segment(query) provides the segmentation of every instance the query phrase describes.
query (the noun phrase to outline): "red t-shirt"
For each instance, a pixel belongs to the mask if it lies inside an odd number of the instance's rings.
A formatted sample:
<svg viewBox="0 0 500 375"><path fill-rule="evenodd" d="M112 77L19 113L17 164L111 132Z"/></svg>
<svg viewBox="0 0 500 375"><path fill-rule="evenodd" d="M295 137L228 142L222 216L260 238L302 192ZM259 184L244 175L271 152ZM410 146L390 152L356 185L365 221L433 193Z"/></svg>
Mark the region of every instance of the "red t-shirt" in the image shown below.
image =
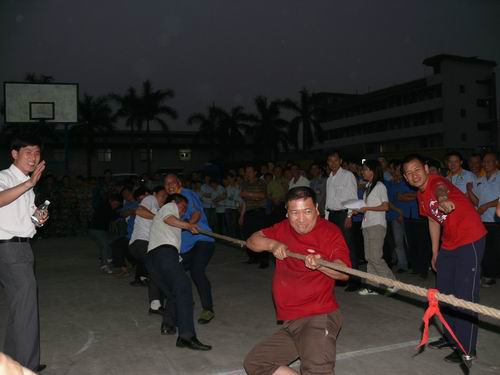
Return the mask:
<svg viewBox="0 0 500 375"><path fill-rule="evenodd" d="M464 194L449 181L443 177L430 175L426 188L423 192L419 191L417 195L420 214L431 218L443 226L442 244L441 247L447 250L453 250L461 246L477 241L487 233L479 215L467 196ZM455 205L455 210L448 214L438 209L439 205L435 192L437 184L445 184L449 192L448 197Z"/></svg>
<svg viewBox="0 0 500 375"><path fill-rule="evenodd" d="M288 257L283 260L277 260L273 280L273 296L276 307L278 320L293 320L309 316L327 313L339 309L334 296L334 290L335 280L319 271L305 268L304 261ZM341 232L335 225L319 217L315 226L308 234L298 234L291 226L287 219L261 231L265 236L283 243L287 245L290 251L302 254L308 255L307 249L312 249L325 260L332 262L337 259L343 261L347 266L351 267L348 248Z"/></svg>

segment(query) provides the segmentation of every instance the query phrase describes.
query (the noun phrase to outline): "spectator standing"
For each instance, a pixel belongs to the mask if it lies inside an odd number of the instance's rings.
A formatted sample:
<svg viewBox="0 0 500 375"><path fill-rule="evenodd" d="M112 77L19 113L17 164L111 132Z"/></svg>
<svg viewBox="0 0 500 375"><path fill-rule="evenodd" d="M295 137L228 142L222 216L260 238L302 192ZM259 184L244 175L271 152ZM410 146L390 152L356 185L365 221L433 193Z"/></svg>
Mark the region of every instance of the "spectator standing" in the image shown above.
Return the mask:
<svg viewBox="0 0 500 375"><path fill-rule="evenodd" d="M477 206L477 211L481 217L482 222L486 225L488 232L486 239L485 251L482 266L483 273L482 286L487 287L496 284L496 278L500 271L500 252L498 248L500 241L500 230L499 225L495 220L495 212L498 200L500 197L500 174L498 171L498 162L496 154L492 152L487 152L483 158L483 168L486 175L477 179L476 187L472 196L473 203Z"/></svg>
<svg viewBox="0 0 500 375"><path fill-rule="evenodd" d="M449 171L447 177L449 181L461 191L469 197L473 189L475 179L473 173L467 170L463 169L463 156L458 152L454 151L446 154L446 163Z"/></svg>
<svg viewBox="0 0 500 375"><path fill-rule="evenodd" d="M257 178L257 173L254 166L249 165L245 167L245 181L241 186L241 191L240 195L244 202L243 208L240 214L239 224L242 225L242 234L244 239L248 239L253 234L266 226L266 213L265 213L267 197L267 187L264 181ZM247 249L248 258L247 264L259 263L259 268L267 268L269 264L269 258L266 252L258 254Z"/></svg>
<svg viewBox="0 0 500 375"><path fill-rule="evenodd" d="M227 235L234 238L240 238L240 233L238 224L239 212L242 204L242 200L240 196L240 190L236 183L235 175L231 174L228 174L224 177L223 182L226 192L226 198L223 203L225 207L225 218Z"/></svg>
<svg viewBox="0 0 500 375"><path fill-rule="evenodd" d="M293 164L292 164L290 168L291 173L292 177L289 183L288 189L291 189L295 187L299 187L301 186L308 187L310 186L310 182L307 178L302 175L301 171L298 166L299 165Z"/></svg>
<svg viewBox="0 0 500 375"><path fill-rule="evenodd" d="M343 202L357 199L357 184L356 179L353 173L341 167L343 161L339 151L332 151L327 157L327 164L330 170L330 173L326 183L326 194L325 215L329 221L337 225L342 232L350 252L350 257L353 269L358 269L359 265L358 256L352 236L352 213L345 208ZM351 279L345 291L355 291L359 289L359 280Z"/></svg>
<svg viewBox="0 0 500 375"><path fill-rule="evenodd" d="M323 171L319 163L313 163L310 168L310 172L311 178L310 183L310 187L315 191L320 217L325 217L326 190L326 180L323 175Z"/></svg>
<svg viewBox="0 0 500 375"><path fill-rule="evenodd" d="M373 274L394 280L394 275L383 258L383 251L384 241L387 230L386 213L389 208L389 202L380 163L376 160L367 160L363 165L363 177L367 183L364 199L366 206L358 210L364 214L362 225L362 229L364 241L365 258L367 262L367 272ZM364 288L359 291L359 295L373 295L378 293L369 288ZM395 287L390 287L386 290L392 293L396 291Z"/></svg>
<svg viewBox="0 0 500 375"><path fill-rule="evenodd" d="M212 196L212 200L215 207L216 219L216 224L215 228L214 228L216 232L221 234L225 232L225 226L226 228L225 219L225 207L224 202L227 196L225 188L220 184L218 180L214 179L211 182L211 186L214 192Z"/></svg>
<svg viewBox="0 0 500 375"><path fill-rule="evenodd" d="M216 226L216 219L217 221L216 214L215 205L213 201L214 191L211 185L211 181L212 179L210 175L204 175L204 183L201 185L200 192L202 204L208 220L209 225L213 228L217 227Z"/></svg>

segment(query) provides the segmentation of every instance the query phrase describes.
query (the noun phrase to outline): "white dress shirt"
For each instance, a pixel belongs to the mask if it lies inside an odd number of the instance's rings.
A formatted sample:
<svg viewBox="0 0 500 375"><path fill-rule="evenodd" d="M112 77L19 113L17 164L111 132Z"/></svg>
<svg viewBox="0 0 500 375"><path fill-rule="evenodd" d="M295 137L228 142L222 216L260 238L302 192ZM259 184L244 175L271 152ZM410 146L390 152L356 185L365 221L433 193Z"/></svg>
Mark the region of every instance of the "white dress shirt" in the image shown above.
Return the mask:
<svg viewBox="0 0 500 375"><path fill-rule="evenodd" d="M130 239L129 244L131 244L136 240L140 240L149 241L150 230L152 223L152 219L148 219L141 217L137 215L135 218L133 231ZM151 213L156 214L160 208L157 200L153 195L145 196L139 205L148 209Z"/></svg>
<svg viewBox="0 0 500 375"><path fill-rule="evenodd" d="M31 220L31 215L35 212L36 208L34 201L35 195L32 188L23 194L14 201L7 205L0 208L0 239L10 239L14 237L27 237L32 238L36 232L35 226ZM0 171L0 192L16 186L28 180L30 177L21 172L13 163L10 168Z"/></svg>
<svg viewBox="0 0 500 375"><path fill-rule="evenodd" d="M367 207L375 207L389 201L386 186L379 180L367 197L366 195L366 190L363 197L366 203ZM366 211L364 214L362 224L362 228L365 228L377 225L387 227L386 218L386 211ZM369 188L369 183L366 187Z"/></svg>
<svg viewBox="0 0 500 375"><path fill-rule="evenodd" d="M179 213L178 208L175 202L171 202L166 204L158 211L153 220L151 228L148 246L148 252L162 245L170 245L175 247L179 252L181 241L181 229L167 224L164 221L165 218L173 216L179 219Z"/></svg>
<svg viewBox="0 0 500 375"><path fill-rule="evenodd" d="M345 208L342 202L353 199L358 199L357 192L357 186L356 179L353 173L340 167L335 175L330 172L326 185L326 198L325 211L333 211L344 210Z"/></svg>

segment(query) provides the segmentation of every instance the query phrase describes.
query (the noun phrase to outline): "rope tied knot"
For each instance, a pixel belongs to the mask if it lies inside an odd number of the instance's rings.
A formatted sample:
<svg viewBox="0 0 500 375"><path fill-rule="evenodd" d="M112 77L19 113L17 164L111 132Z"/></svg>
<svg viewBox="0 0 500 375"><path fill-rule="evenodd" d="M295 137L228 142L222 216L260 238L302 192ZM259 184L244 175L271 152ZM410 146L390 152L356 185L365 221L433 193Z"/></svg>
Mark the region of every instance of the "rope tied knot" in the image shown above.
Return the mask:
<svg viewBox="0 0 500 375"><path fill-rule="evenodd" d="M435 296L440 292L436 289L430 289L427 291L428 307L426 310L422 319L424 323L424 329L422 334L422 338L420 343L417 347L417 349L421 347L427 343L429 338L429 322L432 317L436 315L440 321L465 355L468 355L464 348L458 339L453 331L444 318L439 308L439 302Z"/></svg>

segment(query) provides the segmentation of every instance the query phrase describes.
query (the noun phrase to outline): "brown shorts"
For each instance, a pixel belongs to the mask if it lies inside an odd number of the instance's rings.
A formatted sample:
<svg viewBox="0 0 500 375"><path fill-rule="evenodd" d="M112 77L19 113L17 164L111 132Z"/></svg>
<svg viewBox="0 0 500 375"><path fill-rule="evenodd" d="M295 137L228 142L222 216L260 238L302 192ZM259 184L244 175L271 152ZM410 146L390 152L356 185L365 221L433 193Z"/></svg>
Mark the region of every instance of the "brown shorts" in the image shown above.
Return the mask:
<svg viewBox="0 0 500 375"><path fill-rule="evenodd" d="M247 355L244 361L244 368L249 375L271 375L281 366L287 366L300 357L300 374L334 374L334 370L336 354L336 340L342 324L341 312L337 310L330 313L308 317L296 320L285 321L282 328L274 334L254 347Z"/></svg>

